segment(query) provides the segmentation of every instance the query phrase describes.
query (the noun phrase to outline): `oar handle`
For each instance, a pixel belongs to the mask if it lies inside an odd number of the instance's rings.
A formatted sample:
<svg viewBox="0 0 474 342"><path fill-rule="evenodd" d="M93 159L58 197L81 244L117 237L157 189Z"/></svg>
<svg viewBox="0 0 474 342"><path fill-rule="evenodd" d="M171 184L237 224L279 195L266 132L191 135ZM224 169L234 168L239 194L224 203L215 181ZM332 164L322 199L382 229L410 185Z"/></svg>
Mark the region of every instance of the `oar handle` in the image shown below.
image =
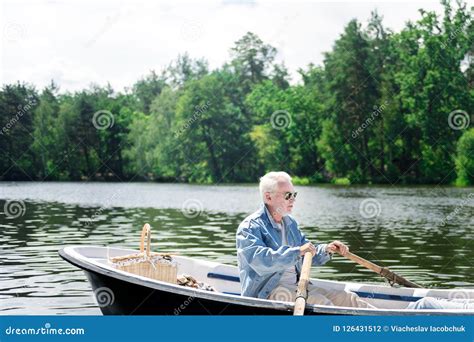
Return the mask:
<svg viewBox="0 0 474 342"><path fill-rule="evenodd" d="M397 283L406 287L413 288L421 288L421 286L391 271L387 268L381 267L361 257L350 252L343 256L371 270L378 274L379 274L387 279L392 283Z"/></svg>
<svg viewBox="0 0 474 342"><path fill-rule="evenodd" d="M312 262L313 256L311 252L306 252L304 256L303 262L302 269L298 285L294 309L294 316L300 316L304 315L304 311L306 306L307 292L307 288L309 281L310 277L310 273Z"/></svg>

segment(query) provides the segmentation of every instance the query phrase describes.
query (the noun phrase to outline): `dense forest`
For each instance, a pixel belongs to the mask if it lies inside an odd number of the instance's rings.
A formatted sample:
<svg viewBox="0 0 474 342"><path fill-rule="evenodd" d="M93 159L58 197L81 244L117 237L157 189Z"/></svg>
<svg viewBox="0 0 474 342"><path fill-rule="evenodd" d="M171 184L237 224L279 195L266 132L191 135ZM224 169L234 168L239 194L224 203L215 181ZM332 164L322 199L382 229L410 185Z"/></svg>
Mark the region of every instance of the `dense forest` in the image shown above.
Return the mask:
<svg viewBox="0 0 474 342"><path fill-rule="evenodd" d="M443 0L443 15L420 10L419 21L407 23L399 33L384 26L382 17L375 12L367 23L350 20L320 66L311 64L298 70L302 81L292 83L285 64L276 62L277 50L249 31L231 47L228 61L218 69L210 70L207 61L183 54L158 73L154 70L121 93L109 87L92 86L79 92L61 92L53 82L42 91L27 83L5 84L0 91L0 180L98 180L131 181L145 180L206 183L237 182L256 182L263 173L270 170L284 170L295 176L295 181L300 184L330 182L338 184L376 183L401 184L423 183L468 185L474 183L474 29L471 9L461 2L453 4ZM307 37L309 45L319 43Z"/></svg>

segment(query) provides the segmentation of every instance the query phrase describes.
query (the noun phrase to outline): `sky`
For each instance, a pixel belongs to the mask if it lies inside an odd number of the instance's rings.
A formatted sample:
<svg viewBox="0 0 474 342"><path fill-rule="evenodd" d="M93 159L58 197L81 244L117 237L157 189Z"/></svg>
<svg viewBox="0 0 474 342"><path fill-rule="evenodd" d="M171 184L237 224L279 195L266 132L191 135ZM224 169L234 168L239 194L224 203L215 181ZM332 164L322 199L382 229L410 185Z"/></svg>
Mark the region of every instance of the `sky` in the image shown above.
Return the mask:
<svg viewBox="0 0 474 342"><path fill-rule="evenodd" d="M0 68L1 85L22 81L30 83L41 89L53 80L58 84L62 92L81 90L93 84L105 85L109 82L116 91L122 91L153 70L159 72L179 55L188 52L192 58L207 58L211 69L217 68L230 59L230 49L237 40L249 31L256 33L264 42L272 45L278 49L277 61L285 63L292 76L292 84L299 81L297 70L305 67L310 63L321 64L324 58L323 53L331 50L333 43L343 31L345 25L354 17L365 24L370 17L370 13L375 9L383 16L385 25L395 31L402 29L408 20L414 21L420 18L419 8L443 13L439 1L389 1L367 2L347 1L343 2L228 0L183 2L179 1L62 0L12 1L1 0L0 23L2 30Z"/></svg>

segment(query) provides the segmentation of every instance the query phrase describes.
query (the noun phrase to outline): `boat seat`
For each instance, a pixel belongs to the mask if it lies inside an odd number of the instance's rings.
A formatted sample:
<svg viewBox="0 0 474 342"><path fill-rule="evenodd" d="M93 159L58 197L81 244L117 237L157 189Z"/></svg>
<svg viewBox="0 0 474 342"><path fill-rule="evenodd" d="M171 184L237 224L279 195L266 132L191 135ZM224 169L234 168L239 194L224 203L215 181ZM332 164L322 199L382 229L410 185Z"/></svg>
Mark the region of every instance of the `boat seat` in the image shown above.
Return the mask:
<svg viewBox="0 0 474 342"><path fill-rule="evenodd" d="M207 275L208 278L224 280L229 281L235 282L239 282L240 284L240 280L239 277L238 277L231 275L222 274L213 272L209 272Z"/></svg>
<svg viewBox="0 0 474 342"><path fill-rule="evenodd" d="M363 291L349 290L362 298L375 299L389 300L393 301L393 300L405 302L414 302L424 297L409 296L405 296L390 294L386 294L376 293ZM214 272L209 272L207 275L208 278L240 283L240 278L232 275L223 274ZM223 291L223 293L235 295L240 295L240 293Z"/></svg>

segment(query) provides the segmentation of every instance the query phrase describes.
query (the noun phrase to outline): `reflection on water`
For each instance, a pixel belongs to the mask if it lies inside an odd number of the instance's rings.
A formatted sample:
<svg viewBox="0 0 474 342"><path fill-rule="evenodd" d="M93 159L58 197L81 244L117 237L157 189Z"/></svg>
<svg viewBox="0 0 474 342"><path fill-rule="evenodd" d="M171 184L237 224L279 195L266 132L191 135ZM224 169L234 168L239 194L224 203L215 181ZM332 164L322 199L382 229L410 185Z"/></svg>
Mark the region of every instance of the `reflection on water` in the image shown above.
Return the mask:
<svg viewBox="0 0 474 342"><path fill-rule="evenodd" d="M235 231L241 220L259 206L258 192L255 185L235 186L201 186L156 184L0 183L0 289L1 313L6 314L100 314L84 274L58 257L57 250L64 246L75 244L103 245L137 248L142 223L149 222L153 230L153 250L158 251L178 251L182 254L235 265ZM376 263L387 266L409 279L428 287L474 287L474 275L472 271L474 256L472 247L474 202L472 189L421 187L298 187L299 195L294 215L311 241L320 242L338 239L349 244L353 252ZM325 266L313 269L313 276L322 278L368 282L384 282L379 276L341 257L336 257ZM19 214L5 213L6 200L22 201L24 208Z"/></svg>

